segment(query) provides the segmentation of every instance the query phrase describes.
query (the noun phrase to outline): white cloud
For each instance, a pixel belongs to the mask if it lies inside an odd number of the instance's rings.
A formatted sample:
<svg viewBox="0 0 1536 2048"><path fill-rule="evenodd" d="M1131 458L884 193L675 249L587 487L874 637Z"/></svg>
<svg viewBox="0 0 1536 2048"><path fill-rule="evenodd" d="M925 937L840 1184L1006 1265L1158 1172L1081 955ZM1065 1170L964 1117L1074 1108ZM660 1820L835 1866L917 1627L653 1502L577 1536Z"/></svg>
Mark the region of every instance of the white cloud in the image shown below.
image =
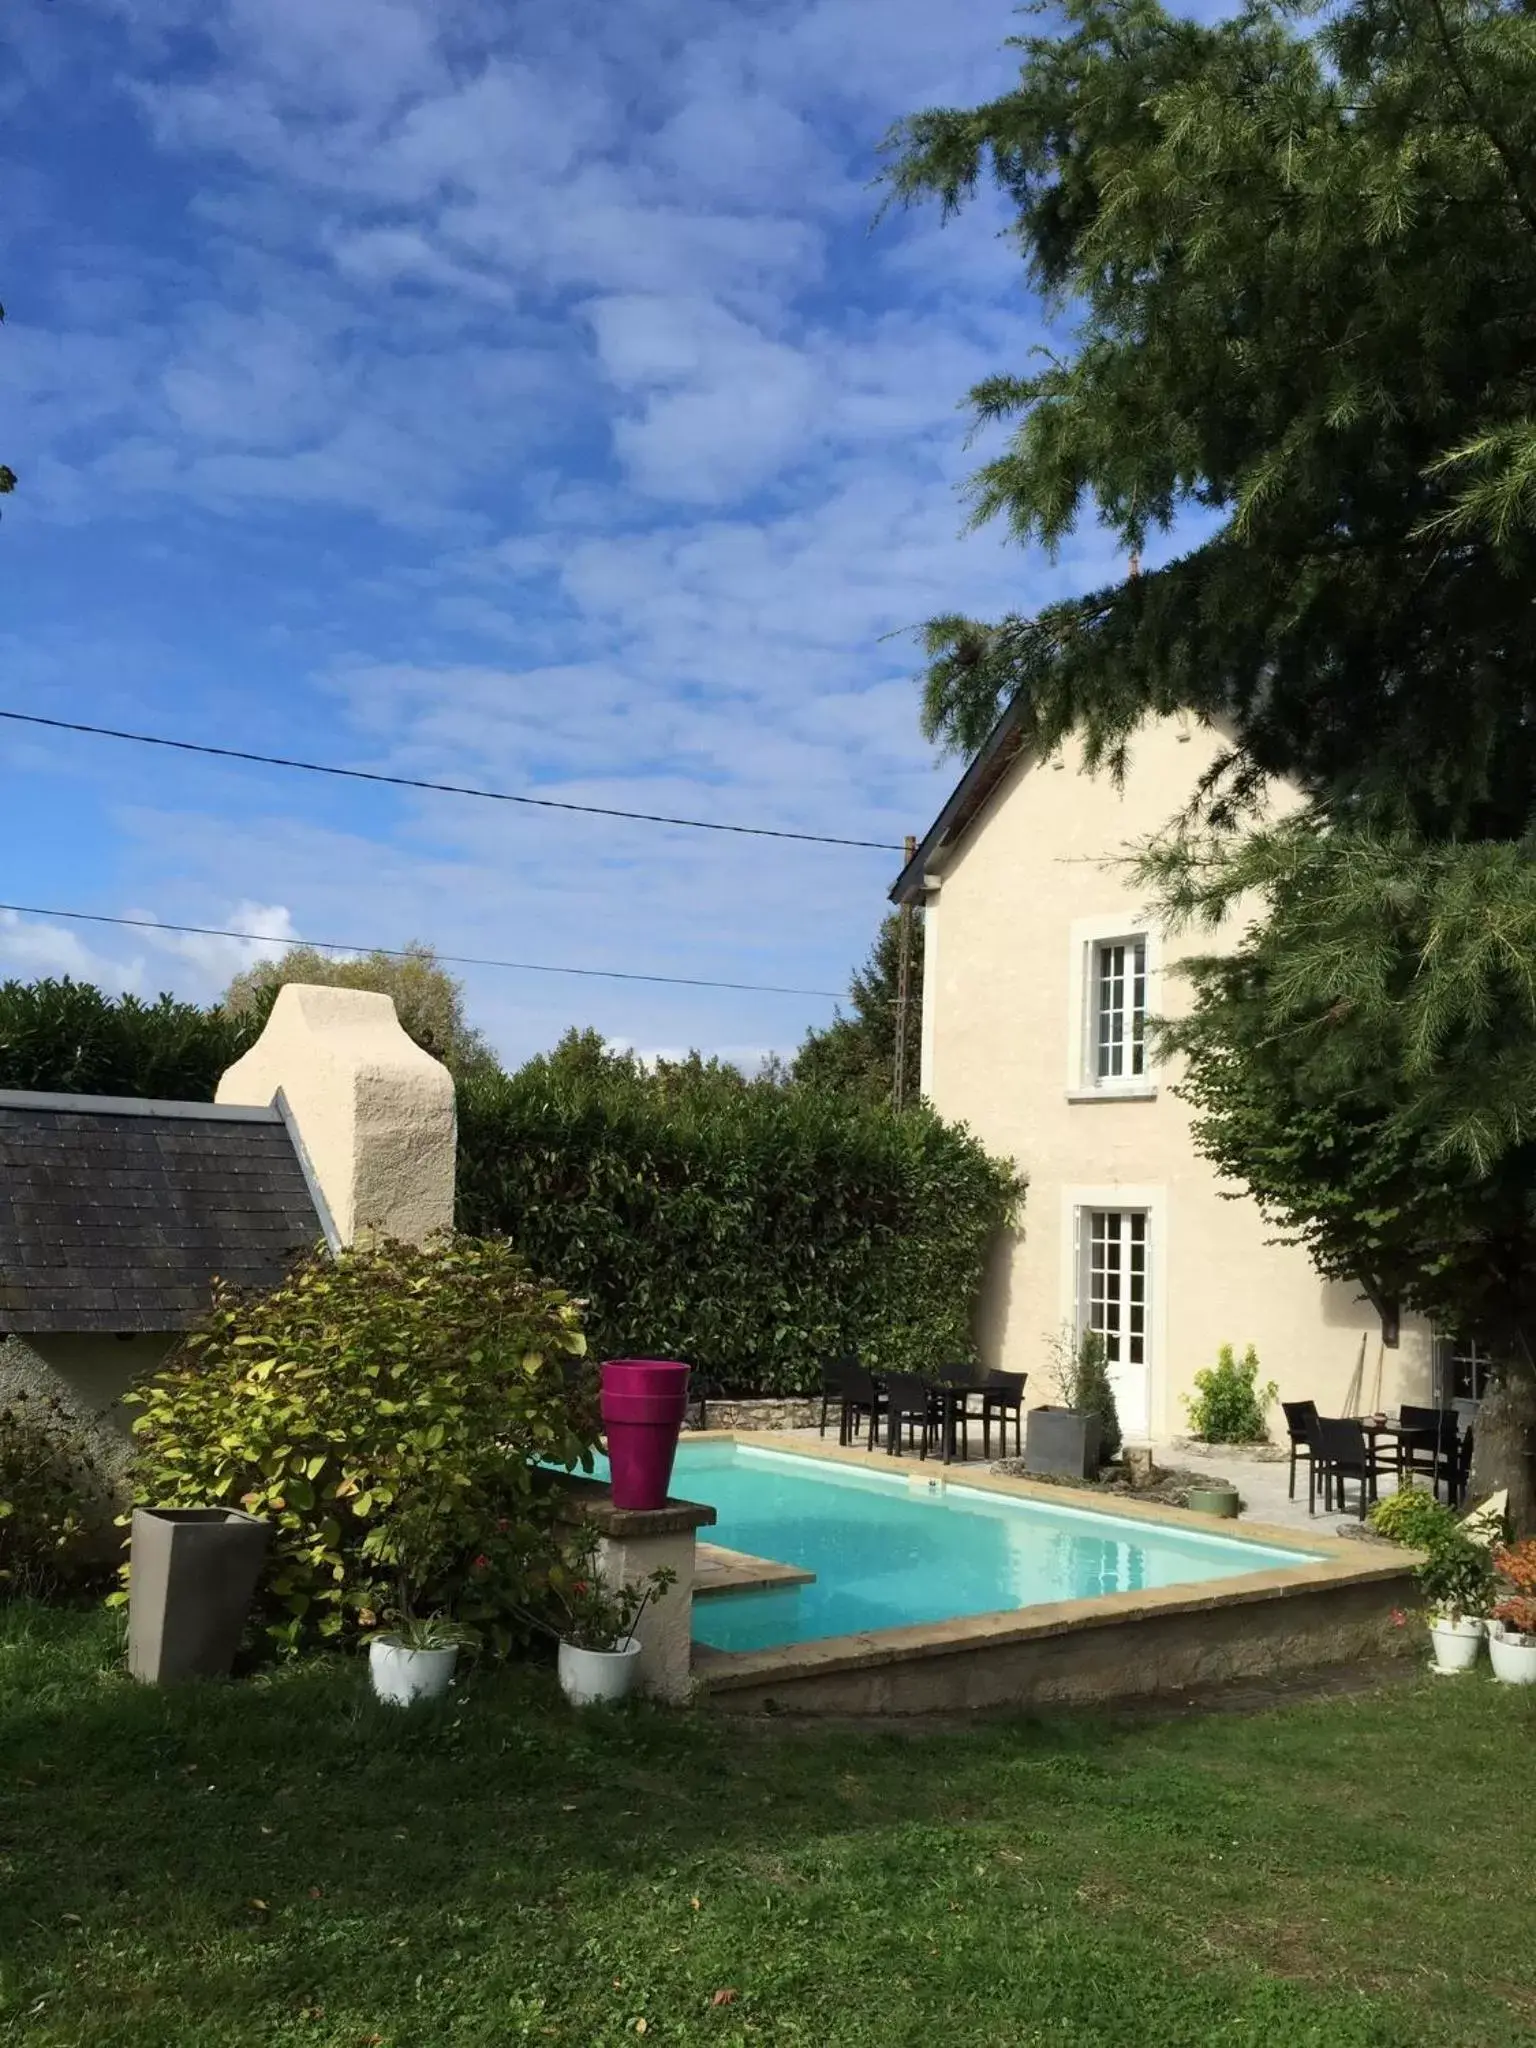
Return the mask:
<svg viewBox="0 0 1536 2048"><path fill-rule="evenodd" d="M112 699L115 722L601 804L894 840L926 823L948 782L915 730L911 628L935 610L998 611L1099 574L1099 537L1055 569L962 529L963 393L981 374L1020 363L1040 324L990 212L939 237L926 216L890 216L871 238L873 142L903 110L1006 85L1008 16L938 14L918 1L781 0L735 9L693 0L509 11L482 0L120 0L126 91L154 157L154 250L77 238L46 319L12 316L0 352L22 395L17 520L100 520L99 548L129 532L158 545L135 638L84 547L92 642L17 632L9 671L63 711ZM212 994L261 947L297 934L367 944L424 937L444 952L837 989L867 950L894 861L880 854L690 834L423 795L390 797L200 764L79 756L51 745L37 774L91 790L112 881L75 898L260 934L242 941L77 940L117 984ZM472 1005L509 1055L529 1051L574 1019L651 1050L703 1041L751 1064L830 1014L831 1004L468 969ZM206 578L196 625L172 616L174 570ZM265 587L255 615L217 608L236 572ZM69 935L28 930L0 942L56 950Z"/></svg>

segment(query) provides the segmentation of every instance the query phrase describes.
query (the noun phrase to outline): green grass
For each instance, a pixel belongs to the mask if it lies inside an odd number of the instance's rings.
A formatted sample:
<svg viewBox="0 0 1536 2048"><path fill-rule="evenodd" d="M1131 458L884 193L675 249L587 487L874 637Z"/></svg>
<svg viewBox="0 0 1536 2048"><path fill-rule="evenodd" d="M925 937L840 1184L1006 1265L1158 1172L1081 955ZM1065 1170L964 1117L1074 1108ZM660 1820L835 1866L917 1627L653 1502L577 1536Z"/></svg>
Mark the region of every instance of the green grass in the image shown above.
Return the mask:
<svg viewBox="0 0 1536 2048"><path fill-rule="evenodd" d="M1178 1722L998 1724L908 1735L723 1722L700 1715L570 1714L542 1671L477 1676L447 1711L403 1716L373 1706L356 1662L162 1694L121 1676L115 1628L98 1617L16 1610L0 1615L0 2039L142 2048L289 2043L325 2048L494 2048L514 2042L736 2044L846 2048L941 2043L1060 2048L1396 2048L1409 2043L1536 2043L1536 1853L1530 1760L1536 1721L1530 1697L1479 1678Z"/></svg>

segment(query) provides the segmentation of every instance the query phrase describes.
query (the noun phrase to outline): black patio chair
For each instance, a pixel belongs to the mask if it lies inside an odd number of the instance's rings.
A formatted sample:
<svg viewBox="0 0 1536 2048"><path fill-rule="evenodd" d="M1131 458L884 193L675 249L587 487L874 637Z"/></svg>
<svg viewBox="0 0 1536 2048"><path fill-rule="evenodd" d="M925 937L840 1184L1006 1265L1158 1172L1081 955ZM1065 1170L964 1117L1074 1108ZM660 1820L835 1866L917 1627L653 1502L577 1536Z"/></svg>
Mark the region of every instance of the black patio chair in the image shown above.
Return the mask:
<svg viewBox="0 0 1536 2048"><path fill-rule="evenodd" d="M955 1433L962 1458L969 1459L969 1421L975 1419L981 1421L985 1432L985 1382L977 1367L969 1363L959 1363L940 1367L935 1376L939 1388L948 1392ZM973 1412L972 1399L981 1404ZM938 1397L942 1405L943 1392Z"/></svg>
<svg viewBox="0 0 1536 2048"><path fill-rule="evenodd" d="M1305 1458L1310 1466L1314 1455L1313 1442L1319 1413L1313 1401L1281 1402L1288 1432L1290 1449L1288 1498L1295 1499L1298 1458Z"/></svg>
<svg viewBox="0 0 1536 2048"><path fill-rule="evenodd" d="M841 1415L848 1372L858 1370L859 1360L857 1352L851 1352L823 1363L820 1378L820 1407L819 1434L825 1437L830 1411L835 1406Z"/></svg>
<svg viewBox="0 0 1536 2048"><path fill-rule="evenodd" d="M887 1450L893 1456L899 1454L904 1436L909 1443L914 1430L920 1434L920 1458L925 1460L940 1424L933 1388L927 1380L908 1374L892 1374L884 1377L883 1382L887 1405Z"/></svg>
<svg viewBox="0 0 1536 2048"><path fill-rule="evenodd" d="M1398 1439L1398 1469L1400 1481L1417 1476L1430 1476L1433 1494L1438 1498L1442 1480L1446 1485L1448 1501L1453 1503L1460 1444L1460 1419L1455 1410L1405 1405L1400 1409L1400 1422L1404 1432Z"/></svg>
<svg viewBox="0 0 1536 2048"><path fill-rule="evenodd" d="M991 1458L991 1429L995 1419L999 1430L999 1456L1007 1457L1008 1422L1011 1415L1015 1437L1015 1453L1022 1457L1022 1403L1027 1374L993 1370L984 1375L982 1416L984 1456Z"/></svg>
<svg viewBox="0 0 1536 2048"><path fill-rule="evenodd" d="M1319 1477L1323 1483L1325 1512L1346 1512L1346 1484L1353 1479L1359 1490L1359 1519L1364 1520L1369 1504L1377 1498L1377 1480L1382 1471L1395 1470L1396 1460L1374 1448L1359 1419L1318 1417L1312 1442L1312 1459L1309 1477L1309 1513L1315 1513L1316 1483Z"/></svg>
<svg viewBox="0 0 1536 2048"><path fill-rule="evenodd" d="M839 1444L846 1446L851 1444L867 1418L867 1450L874 1450L880 1417L885 1413L885 1398L882 1383L855 1362L843 1366L839 1428Z"/></svg>

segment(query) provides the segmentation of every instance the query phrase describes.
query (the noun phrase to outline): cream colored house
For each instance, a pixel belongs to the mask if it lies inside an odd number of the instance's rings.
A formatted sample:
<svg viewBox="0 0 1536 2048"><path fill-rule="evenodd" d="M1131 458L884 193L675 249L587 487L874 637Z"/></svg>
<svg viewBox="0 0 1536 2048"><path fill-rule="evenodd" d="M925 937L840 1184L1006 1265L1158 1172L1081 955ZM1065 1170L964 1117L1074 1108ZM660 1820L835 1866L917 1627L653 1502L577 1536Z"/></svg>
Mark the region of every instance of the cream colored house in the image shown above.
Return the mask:
<svg viewBox="0 0 1536 2048"><path fill-rule="evenodd" d="M1225 1189L1192 1144L1187 1107L1176 1098L1144 1028L1147 1016L1178 1014L1188 992L1172 969L1182 944L1165 939L1138 896L1123 855L1180 811L1222 743L1191 719L1152 723L1137 736L1124 785L1085 772L1075 743L1048 760L1030 756L1006 713L901 875L892 898L924 908L922 1091L944 1116L965 1122L991 1151L1013 1157L1030 1179L1022 1228L999 1249L982 1316L986 1362L1031 1375L1027 1399L1051 1399L1049 1339L1066 1324L1104 1333L1127 1440L1165 1439L1188 1428L1182 1396L1224 1343L1258 1347L1262 1378L1277 1380L1281 1399L1313 1398L1323 1414L1347 1414L1475 1392L1474 1367L1409 1318L1398 1332L1352 1286L1323 1282L1302 1249L1278 1245L1252 1202ZM1212 949L1206 933L1189 949Z"/></svg>

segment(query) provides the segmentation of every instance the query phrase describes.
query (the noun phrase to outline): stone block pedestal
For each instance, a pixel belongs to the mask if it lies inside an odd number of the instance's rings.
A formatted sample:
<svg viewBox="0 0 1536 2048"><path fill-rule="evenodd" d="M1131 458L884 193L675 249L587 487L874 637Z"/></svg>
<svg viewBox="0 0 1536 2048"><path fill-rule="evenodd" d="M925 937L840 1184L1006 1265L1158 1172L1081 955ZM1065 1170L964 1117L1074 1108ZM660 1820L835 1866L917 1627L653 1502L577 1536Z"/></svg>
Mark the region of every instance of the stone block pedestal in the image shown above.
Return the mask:
<svg viewBox="0 0 1536 2048"><path fill-rule="evenodd" d="M597 1533L598 1569L609 1586L643 1580L660 1568L670 1568L678 1577L667 1593L647 1606L638 1631L643 1646L639 1662L639 1689L646 1696L672 1704L683 1704L691 1697L691 1619L695 1571L696 1530L716 1522L716 1511L711 1505L671 1499L659 1510L616 1509L607 1485L581 1478L569 1481L560 1513L569 1524L585 1524Z"/></svg>

